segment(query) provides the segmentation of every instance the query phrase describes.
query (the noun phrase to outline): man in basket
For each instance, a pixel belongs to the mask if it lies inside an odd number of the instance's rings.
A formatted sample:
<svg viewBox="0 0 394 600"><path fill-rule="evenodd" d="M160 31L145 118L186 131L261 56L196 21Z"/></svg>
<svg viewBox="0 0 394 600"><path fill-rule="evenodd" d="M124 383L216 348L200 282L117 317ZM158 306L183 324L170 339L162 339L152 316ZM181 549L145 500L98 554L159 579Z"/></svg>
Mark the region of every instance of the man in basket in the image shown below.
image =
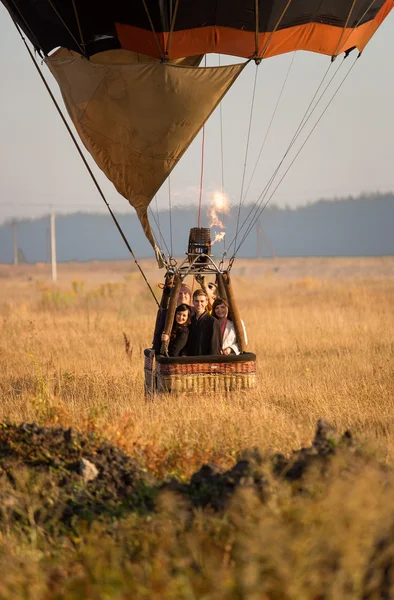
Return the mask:
<svg viewBox="0 0 394 600"><path fill-rule="evenodd" d="M201 289L197 289L193 294L193 305L195 312L191 319L191 323L189 329L189 335L186 350L186 356L220 355L222 347L222 336L219 321L211 316L207 311L208 301L208 297L205 291Z"/></svg>

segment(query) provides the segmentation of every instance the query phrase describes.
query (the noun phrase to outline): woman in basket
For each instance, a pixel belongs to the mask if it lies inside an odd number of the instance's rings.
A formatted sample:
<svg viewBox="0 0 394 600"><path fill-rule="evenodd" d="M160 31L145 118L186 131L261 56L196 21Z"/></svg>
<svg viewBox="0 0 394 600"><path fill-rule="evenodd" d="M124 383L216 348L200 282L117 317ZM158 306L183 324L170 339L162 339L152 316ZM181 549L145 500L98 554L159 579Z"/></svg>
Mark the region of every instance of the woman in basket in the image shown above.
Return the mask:
<svg viewBox="0 0 394 600"><path fill-rule="evenodd" d="M170 336L162 332L161 339L164 342L169 341L168 348L168 355L171 357L180 356L184 355L189 335L189 328L191 312L191 309L189 305L184 303L177 306L175 313L173 326Z"/></svg>
<svg viewBox="0 0 394 600"><path fill-rule="evenodd" d="M239 355L240 351L238 346L236 333L233 321L231 319L229 313L229 306L226 300L220 298L216 298L213 304L212 311L212 316L218 320L221 328L223 342L221 354L228 355L232 353ZM247 343L247 336L245 326L241 319L246 345Z"/></svg>

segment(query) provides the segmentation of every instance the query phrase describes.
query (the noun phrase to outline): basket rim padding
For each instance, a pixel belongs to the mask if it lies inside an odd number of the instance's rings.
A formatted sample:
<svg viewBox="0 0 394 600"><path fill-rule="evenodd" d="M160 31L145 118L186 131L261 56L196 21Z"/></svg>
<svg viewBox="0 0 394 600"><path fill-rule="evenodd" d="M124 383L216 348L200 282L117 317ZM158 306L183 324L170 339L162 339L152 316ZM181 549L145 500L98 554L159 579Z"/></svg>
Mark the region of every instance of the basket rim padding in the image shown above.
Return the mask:
<svg viewBox="0 0 394 600"><path fill-rule="evenodd" d="M194 356L167 357L160 355L155 356L157 362L164 365L169 364L193 364L200 363L198 364L221 363L232 363L252 361L256 361L256 355L250 352L246 352L238 355L234 354L226 355L216 355ZM149 358L151 349L144 349L144 355Z"/></svg>

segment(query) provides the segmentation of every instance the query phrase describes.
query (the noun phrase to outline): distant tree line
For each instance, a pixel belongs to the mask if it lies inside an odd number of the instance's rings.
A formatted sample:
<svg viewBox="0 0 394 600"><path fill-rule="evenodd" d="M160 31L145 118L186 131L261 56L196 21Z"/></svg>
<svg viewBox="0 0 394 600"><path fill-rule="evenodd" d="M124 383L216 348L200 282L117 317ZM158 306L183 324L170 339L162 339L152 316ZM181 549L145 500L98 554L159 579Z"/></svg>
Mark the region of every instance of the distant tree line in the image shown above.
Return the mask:
<svg viewBox="0 0 394 600"><path fill-rule="evenodd" d="M394 194L364 194L354 198L324 199L293 209L269 205L253 227L239 250L239 257L269 256L273 254L280 256L367 256L394 255ZM57 259L61 262L65 261L112 260L129 258L128 251L109 215L83 213L56 216ZM11 221L0 226L0 263L12 263L15 231L19 256L31 263L48 261L48 238L49 218L19 220L14 227L14 239ZM197 224L197 207L178 207L172 210L171 220L173 256L182 256L187 248L189 230ZM136 255L140 257L150 257L154 254L144 236L139 222L134 214L119 214L118 219ZM164 251L171 246L169 212L163 211L150 216L157 239ZM235 236L238 213L238 208L234 206L227 216L219 215L225 225L227 246ZM241 212L239 222L243 223L252 207L246 205ZM213 248L213 253L221 256L224 247L222 241ZM242 241L246 226L238 233L237 244ZM204 214L202 226L208 226L209 216ZM158 225L162 234L158 234Z"/></svg>

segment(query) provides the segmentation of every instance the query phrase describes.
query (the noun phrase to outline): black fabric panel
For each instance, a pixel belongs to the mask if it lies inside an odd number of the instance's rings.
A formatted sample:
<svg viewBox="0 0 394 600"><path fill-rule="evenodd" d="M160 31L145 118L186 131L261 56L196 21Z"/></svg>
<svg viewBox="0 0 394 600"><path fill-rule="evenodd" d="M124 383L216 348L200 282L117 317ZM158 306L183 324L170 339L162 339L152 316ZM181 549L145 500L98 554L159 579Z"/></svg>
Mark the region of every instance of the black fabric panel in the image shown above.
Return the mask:
<svg viewBox="0 0 394 600"><path fill-rule="evenodd" d="M179 30L210 25L216 25L234 28L247 31L255 31L256 17L255 0L197 0L180 0L174 30ZM278 30L314 22L344 27L354 0L292 0L292 1L279 25ZM272 31L278 22L289 0L259 0L259 32ZM358 0L354 8L348 25L352 27L370 20L375 17L384 4L385 0L376 0L365 16L364 14L371 5L371 0Z"/></svg>
<svg viewBox="0 0 394 600"><path fill-rule="evenodd" d="M60 46L79 51L81 40L72 0L1 0L5 6L14 7L13 13L17 21L34 45L47 53ZM84 40L89 55L107 48L119 48L115 23L127 24L150 31L151 27L142 0L75 0ZM176 17L174 31L217 25L251 32L255 31L255 0L180 0ZM341 27L345 26L352 4L352 0L293 0L279 25L278 30L315 22ZM156 32L169 31L176 0L145 0ZM276 25L287 3L287 0L259 0L259 32L272 31ZM371 4L371 0L357 0L349 22L350 28L373 19L384 4L385 0L377 0L363 18L364 13ZM56 7L67 27L64 26L51 5Z"/></svg>
<svg viewBox="0 0 394 600"><path fill-rule="evenodd" d="M46 54L58 46L81 52L82 43L75 13L71 0L10 0L2 3L11 9L13 15L18 23L35 47L40 49ZM111 3L103 0L75 0L84 43L89 55L106 49L119 48L120 46L111 9Z"/></svg>
<svg viewBox="0 0 394 600"><path fill-rule="evenodd" d="M46 53L58 46L64 46L79 51L79 47L75 43L55 14L48 2L38 0L34 6L30 2L22 0L7 0L6 8L8 4L9 9L16 21L35 47L41 49Z"/></svg>
<svg viewBox="0 0 394 600"><path fill-rule="evenodd" d="M294 1L293 1L285 15L279 29L281 29L295 25L301 25L313 22L316 22L340 27L344 27L352 7L353 0L322 0L318 1L304 0ZM358 0L354 7L349 20L348 27L354 27L370 20L374 18L384 4L385 0L376 0L372 6L371 0ZM271 30L272 24L271 22L266 29Z"/></svg>

